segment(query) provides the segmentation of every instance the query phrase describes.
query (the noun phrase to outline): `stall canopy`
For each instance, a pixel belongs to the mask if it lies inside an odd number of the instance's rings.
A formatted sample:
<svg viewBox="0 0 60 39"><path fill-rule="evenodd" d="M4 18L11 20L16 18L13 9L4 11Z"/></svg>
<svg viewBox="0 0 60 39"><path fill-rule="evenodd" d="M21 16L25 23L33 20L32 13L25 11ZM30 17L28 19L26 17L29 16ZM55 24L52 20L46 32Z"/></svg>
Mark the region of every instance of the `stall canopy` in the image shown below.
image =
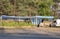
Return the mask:
<svg viewBox="0 0 60 39"><path fill-rule="evenodd" d="M53 19L55 17L51 16L8 16L4 15L0 17L2 17L2 19L15 19L20 20L20 19L24 20L27 19L31 19L32 24L37 25L43 21L41 20L45 18L48 19Z"/></svg>
<svg viewBox="0 0 60 39"><path fill-rule="evenodd" d="M31 21L32 21L32 24L37 25L41 23L42 22L42 18L43 20L44 18L50 20L51 20L55 17L51 16L34 16Z"/></svg>

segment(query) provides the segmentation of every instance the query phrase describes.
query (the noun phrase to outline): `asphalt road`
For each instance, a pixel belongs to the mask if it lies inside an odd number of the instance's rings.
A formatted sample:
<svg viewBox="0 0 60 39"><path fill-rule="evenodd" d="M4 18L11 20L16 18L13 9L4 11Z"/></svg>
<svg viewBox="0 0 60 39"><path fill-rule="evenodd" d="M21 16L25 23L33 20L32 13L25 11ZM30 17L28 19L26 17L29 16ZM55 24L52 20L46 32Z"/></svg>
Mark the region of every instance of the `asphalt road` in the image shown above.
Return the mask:
<svg viewBox="0 0 60 39"><path fill-rule="evenodd" d="M4 30L0 30L1 33L0 33L0 39L60 39L60 35L55 36L55 35L48 35L48 34L38 33L35 31L30 29L14 29L14 30L13 29L10 30L9 28L8 32ZM38 32L43 32L43 30ZM12 33L10 33L11 31ZM44 32L47 33L44 31ZM9 33L8 32L9 32Z"/></svg>

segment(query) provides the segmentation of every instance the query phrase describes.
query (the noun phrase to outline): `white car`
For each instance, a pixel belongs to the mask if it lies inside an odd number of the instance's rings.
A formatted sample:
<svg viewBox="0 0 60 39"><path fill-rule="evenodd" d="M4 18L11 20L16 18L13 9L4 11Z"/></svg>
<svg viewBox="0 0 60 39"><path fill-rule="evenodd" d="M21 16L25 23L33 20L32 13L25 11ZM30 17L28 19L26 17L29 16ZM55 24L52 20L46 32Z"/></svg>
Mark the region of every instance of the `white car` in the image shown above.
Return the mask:
<svg viewBox="0 0 60 39"><path fill-rule="evenodd" d="M50 28L52 26L60 26L60 19L57 19L53 21L54 22L50 24Z"/></svg>
<svg viewBox="0 0 60 39"><path fill-rule="evenodd" d="M60 26L60 19L57 19L56 22L56 26Z"/></svg>

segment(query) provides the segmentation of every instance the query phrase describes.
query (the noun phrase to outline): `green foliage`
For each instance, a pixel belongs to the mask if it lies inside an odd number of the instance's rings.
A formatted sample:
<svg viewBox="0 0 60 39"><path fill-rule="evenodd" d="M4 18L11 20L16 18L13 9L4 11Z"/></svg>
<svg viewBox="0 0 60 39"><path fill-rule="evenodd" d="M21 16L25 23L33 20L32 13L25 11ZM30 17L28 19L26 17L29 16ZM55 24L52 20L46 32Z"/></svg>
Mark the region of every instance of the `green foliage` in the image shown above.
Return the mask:
<svg viewBox="0 0 60 39"><path fill-rule="evenodd" d="M54 2L60 2L60 0L54 0Z"/></svg>
<svg viewBox="0 0 60 39"><path fill-rule="evenodd" d="M0 3L2 3L0 6L2 6L2 10L1 7L0 7L1 11L0 11L0 16L1 14L5 14L5 15L34 16L34 15L51 15L51 10L50 7L53 4L53 0L0 0ZM1 12L3 12L1 13Z"/></svg>
<svg viewBox="0 0 60 39"><path fill-rule="evenodd" d="M5 22L7 21L3 21L0 23L2 27L3 26L34 26L31 22L27 23L28 22L14 22L16 21L8 22L9 21Z"/></svg>
<svg viewBox="0 0 60 39"><path fill-rule="evenodd" d="M46 1L42 0L40 4L39 2L39 8L38 13L40 13L40 15L46 16L50 16L52 12L50 6L53 5L53 1L51 0L44 0Z"/></svg>

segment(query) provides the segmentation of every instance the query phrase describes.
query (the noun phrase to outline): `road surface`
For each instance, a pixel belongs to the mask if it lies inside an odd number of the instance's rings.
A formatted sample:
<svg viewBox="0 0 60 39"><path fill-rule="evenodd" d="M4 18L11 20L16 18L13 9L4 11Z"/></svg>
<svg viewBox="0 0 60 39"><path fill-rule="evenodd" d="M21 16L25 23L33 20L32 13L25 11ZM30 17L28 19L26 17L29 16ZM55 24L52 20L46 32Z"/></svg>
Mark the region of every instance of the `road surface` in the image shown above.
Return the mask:
<svg viewBox="0 0 60 39"><path fill-rule="evenodd" d="M19 29L0 29L0 39L60 39L60 33L54 33L42 30L40 31L35 28L34 29L28 28L24 29L23 28Z"/></svg>

